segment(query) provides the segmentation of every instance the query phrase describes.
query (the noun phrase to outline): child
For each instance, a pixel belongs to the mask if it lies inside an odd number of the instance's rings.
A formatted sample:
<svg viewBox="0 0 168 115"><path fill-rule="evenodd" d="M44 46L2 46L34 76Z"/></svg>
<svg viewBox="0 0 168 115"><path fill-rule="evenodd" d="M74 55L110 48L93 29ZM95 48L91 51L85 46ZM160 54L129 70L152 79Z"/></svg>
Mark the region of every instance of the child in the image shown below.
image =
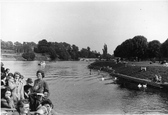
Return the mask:
<svg viewBox="0 0 168 115"><path fill-rule="evenodd" d="M29 96L32 86L32 84L33 82L31 78L28 78L26 81L26 85L24 87L24 96L26 100L27 98L28 100Z"/></svg>

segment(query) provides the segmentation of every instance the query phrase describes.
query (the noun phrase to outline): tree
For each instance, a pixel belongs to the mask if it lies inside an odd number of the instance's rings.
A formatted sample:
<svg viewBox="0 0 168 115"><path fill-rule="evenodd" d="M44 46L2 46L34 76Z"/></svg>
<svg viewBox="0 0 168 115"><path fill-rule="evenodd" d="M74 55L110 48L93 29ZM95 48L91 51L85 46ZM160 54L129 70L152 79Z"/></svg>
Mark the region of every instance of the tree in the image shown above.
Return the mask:
<svg viewBox="0 0 168 115"><path fill-rule="evenodd" d="M148 43L148 57L151 58L160 57L160 48L161 44L158 40L154 40Z"/></svg>
<svg viewBox="0 0 168 115"><path fill-rule="evenodd" d="M39 41L37 47L38 47L38 51L41 53L46 53L50 50L47 48L49 48L47 40L43 39L44 40Z"/></svg>
<svg viewBox="0 0 168 115"><path fill-rule="evenodd" d="M13 42L9 41L6 42L1 40L1 47L2 49L6 49L13 50L14 48Z"/></svg>
<svg viewBox="0 0 168 115"><path fill-rule="evenodd" d="M70 53L72 59L77 60L78 60L79 56L78 51L79 53L79 49L76 45L72 45L72 49Z"/></svg>
<svg viewBox="0 0 168 115"><path fill-rule="evenodd" d="M106 59L107 59L107 46L108 45L104 44L104 49L102 49L103 51L103 58Z"/></svg>
<svg viewBox="0 0 168 115"><path fill-rule="evenodd" d="M114 51L114 56L118 57L127 58L138 57L139 60L141 58L142 59L146 58L147 50L147 44L148 46L147 39L143 36L135 36L134 38L130 39L129 39L125 41L120 45L118 45Z"/></svg>
<svg viewBox="0 0 168 115"><path fill-rule="evenodd" d="M22 56L24 58L29 61L30 61L34 60L35 56L36 55L32 52L28 52L30 53L27 52L25 53L23 53Z"/></svg>
<svg viewBox="0 0 168 115"><path fill-rule="evenodd" d="M13 45L18 46L22 46L22 43L21 43L17 41L13 43L15 44Z"/></svg>
<svg viewBox="0 0 168 115"><path fill-rule="evenodd" d="M133 44L134 46L133 47L134 49L132 53L133 53L133 56L138 58L139 59L137 60L146 58L147 46L148 43L147 40L144 36L136 36L131 40L133 40Z"/></svg>
<svg viewBox="0 0 168 115"><path fill-rule="evenodd" d="M89 49L83 48L82 48L80 52L80 56L84 58L88 58L89 53L88 50Z"/></svg>
<svg viewBox="0 0 168 115"><path fill-rule="evenodd" d="M161 45L160 50L162 57L167 58L168 56L168 39L163 43Z"/></svg>
<svg viewBox="0 0 168 115"><path fill-rule="evenodd" d="M49 53L51 60L54 60L58 57L55 50L54 51L54 46L50 46L49 49Z"/></svg>

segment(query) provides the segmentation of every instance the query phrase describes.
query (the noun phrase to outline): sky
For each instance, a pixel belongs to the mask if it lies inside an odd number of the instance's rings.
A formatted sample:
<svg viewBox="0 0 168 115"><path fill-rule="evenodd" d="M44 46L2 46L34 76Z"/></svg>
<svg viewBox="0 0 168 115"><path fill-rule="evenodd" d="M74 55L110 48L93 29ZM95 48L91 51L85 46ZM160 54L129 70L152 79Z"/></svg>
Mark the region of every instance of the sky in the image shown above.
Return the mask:
<svg viewBox="0 0 168 115"><path fill-rule="evenodd" d="M12 0L5 0L0 2L0 14L1 20L0 27L0 38L4 41L10 41L14 42L18 41L22 43L25 42L33 42L38 43L39 40L45 39L49 42L65 42L71 45L74 44L80 48L78 49L90 47L90 49L102 53L103 45L107 43L108 53L112 54L116 47L126 40L135 37L133 36L141 35L147 38L148 42L154 40L158 40L162 43L168 39L168 0L142 1L129 1L125 0L115 1L116 0L108 1L74 1L68 0L64 1L50 0L44 0L40 1L34 0L24 0L20 1Z"/></svg>

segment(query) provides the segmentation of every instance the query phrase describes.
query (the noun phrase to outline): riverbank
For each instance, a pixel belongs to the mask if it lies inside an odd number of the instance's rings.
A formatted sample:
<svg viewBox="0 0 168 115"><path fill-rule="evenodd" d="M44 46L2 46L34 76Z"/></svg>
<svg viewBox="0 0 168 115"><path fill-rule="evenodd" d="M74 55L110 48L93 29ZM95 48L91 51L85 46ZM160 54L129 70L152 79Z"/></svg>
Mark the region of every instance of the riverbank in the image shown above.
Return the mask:
<svg viewBox="0 0 168 115"><path fill-rule="evenodd" d="M157 62L155 63L150 63L149 61L139 62L128 62L120 63L116 63L113 61L97 61L93 63L91 63L88 67L91 69L95 69L105 71L110 73L114 71L116 72L114 73L118 73L134 77L139 78L152 80L155 74L158 75L159 73L162 77L162 81L164 82L168 82L168 67L164 66L164 65ZM141 68L142 67L146 67L146 71L142 71Z"/></svg>
<svg viewBox="0 0 168 115"><path fill-rule="evenodd" d="M1 49L1 61L25 61L27 60L22 57L22 53L15 53L14 50L7 50ZM41 61L42 60L46 60L44 61L49 60L50 60L49 55L45 54L44 55L37 53L35 53L35 59L33 60Z"/></svg>

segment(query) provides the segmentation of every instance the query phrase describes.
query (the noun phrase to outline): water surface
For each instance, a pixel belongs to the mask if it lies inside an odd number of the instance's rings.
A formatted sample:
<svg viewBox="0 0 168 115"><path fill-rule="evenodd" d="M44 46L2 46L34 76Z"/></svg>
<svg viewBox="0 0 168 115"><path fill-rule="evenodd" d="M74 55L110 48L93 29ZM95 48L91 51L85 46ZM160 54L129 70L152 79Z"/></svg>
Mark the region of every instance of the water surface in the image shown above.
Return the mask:
<svg viewBox="0 0 168 115"><path fill-rule="evenodd" d="M64 61L50 62L46 62L46 66L38 66L38 61L4 61L5 68L10 68L11 72L19 71L20 73L24 75L25 79L29 77L36 80L36 71L40 69L45 71L46 76L45 79L49 85L50 91L51 93L50 98L54 104L54 108L58 113L63 114L157 114L168 113L168 95L167 93L155 91L149 92L130 90L126 88L122 88L118 85L113 83L113 81L108 73L102 72L99 74L96 70L92 70L90 75L90 70L87 68L88 62L80 61ZM102 77L106 78L102 81Z"/></svg>

